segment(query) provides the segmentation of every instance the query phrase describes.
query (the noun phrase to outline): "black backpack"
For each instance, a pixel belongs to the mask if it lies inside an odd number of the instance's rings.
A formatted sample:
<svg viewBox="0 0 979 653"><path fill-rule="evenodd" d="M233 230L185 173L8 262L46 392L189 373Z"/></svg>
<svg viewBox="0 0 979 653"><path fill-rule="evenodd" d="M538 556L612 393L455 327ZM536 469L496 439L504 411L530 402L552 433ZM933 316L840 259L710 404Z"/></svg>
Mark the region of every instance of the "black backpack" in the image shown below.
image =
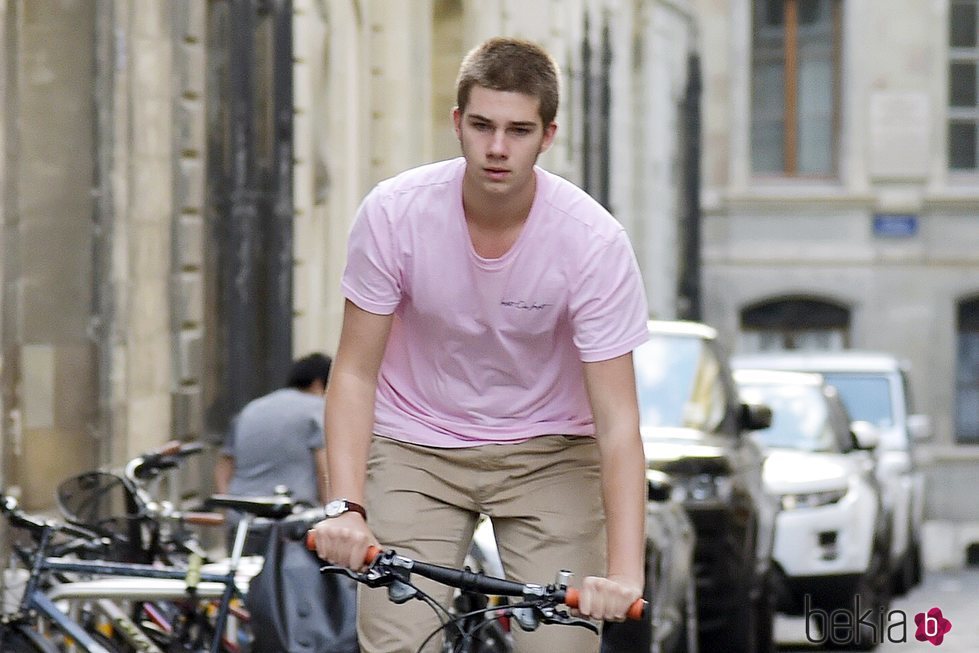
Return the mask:
<svg viewBox="0 0 979 653"><path fill-rule="evenodd" d="M322 510L315 510L316 515L302 513L273 524L268 538L262 571L251 580L245 602L251 616L251 628L254 639L252 651L268 653L359 653L356 626L357 582L338 574L320 574L319 569L324 563L306 548L304 538L307 527L322 518Z"/></svg>

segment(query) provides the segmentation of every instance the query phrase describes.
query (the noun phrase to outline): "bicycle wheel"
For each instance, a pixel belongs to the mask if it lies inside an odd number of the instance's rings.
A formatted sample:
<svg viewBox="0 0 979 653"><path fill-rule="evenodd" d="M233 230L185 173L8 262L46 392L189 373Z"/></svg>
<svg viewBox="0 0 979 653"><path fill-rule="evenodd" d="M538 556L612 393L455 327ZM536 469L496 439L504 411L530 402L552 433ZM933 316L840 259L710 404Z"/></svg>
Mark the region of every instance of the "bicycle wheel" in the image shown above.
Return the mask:
<svg viewBox="0 0 979 653"><path fill-rule="evenodd" d="M38 633L21 624L11 624L0 627L0 653L58 653L58 649Z"/></svg>
<svg viewBox="0 0 979 653"><path fill-rule="evenodd" d="M90 631L89 633L96 642L112 653L127 653L127 651L133 650L123 642L117 640L106 636L99 632L95 631Z"/></svg>
<svg viewBox="0 0 979 653"><path fill-rule="evenodd" d="M84 651L83 645L75 642L71 637L59 632L53 632L50 639L43 640L44 644L52 648L25 649L32 651L50 651L61 652L70 650L75 651ZM128 646L124 642L111 638L96 630L84 627L86 634L97 644L110 653L131 653L134 649ZM8 653L4 647L0 653ZM33 632L25 629L24 634Z"/></svg>
<svg viewBox="0 0 979 653"><path fill-rule="evenodd" d="M463 632L468 633L468 637L462 638L459 631L449 628L446 632L446 642L444 647L446 651L464 651L468 653L510 653L513 649L512 639L500 620L489 615L478 612L463 619L458 623ZM465 592L460 592L454 599L453 606L455 613L461 615L485 609L488 604L487 596Z"/></svg>
<svg viewBox="0 0 979 653"><path fill-rule="evenodd" d="M218 608L216 604L188 601L184 602L155 602L151 604L143 604L140 624L144 632L161 648L169 652L199 651L205 652L210 650L217 635L214 629L214 617ZM230 609L224 635L221 639L220 650L225 653L246 653L251 650L252 637L246 615L233 607ZM149 617L152 610L153 618Z"/></svg>

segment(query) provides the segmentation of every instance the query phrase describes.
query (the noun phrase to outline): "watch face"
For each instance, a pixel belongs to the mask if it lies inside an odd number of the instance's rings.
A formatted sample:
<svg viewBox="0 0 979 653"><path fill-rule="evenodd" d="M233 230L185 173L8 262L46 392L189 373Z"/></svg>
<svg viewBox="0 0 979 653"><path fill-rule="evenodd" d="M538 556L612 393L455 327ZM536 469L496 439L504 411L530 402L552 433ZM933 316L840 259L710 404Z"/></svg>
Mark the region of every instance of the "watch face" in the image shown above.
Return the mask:
<svg viewBox="0 0 979 653"><path fill-rule="evenodd" d="M342 500L334 500L325 505L325 512L327 517L335 517L347 511L346 501Z"/></svg>

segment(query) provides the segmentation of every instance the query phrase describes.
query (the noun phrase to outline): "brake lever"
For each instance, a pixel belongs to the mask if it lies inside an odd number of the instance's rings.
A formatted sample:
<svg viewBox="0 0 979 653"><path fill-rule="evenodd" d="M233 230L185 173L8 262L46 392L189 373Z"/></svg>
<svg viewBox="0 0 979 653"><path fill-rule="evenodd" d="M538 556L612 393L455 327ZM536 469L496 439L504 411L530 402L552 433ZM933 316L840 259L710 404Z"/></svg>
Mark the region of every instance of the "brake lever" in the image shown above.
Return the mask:
<svg viewBox="0 0 979 653"><path fill-rule="evenodd" d="M326 565L319 568L320 573L328 573L342 575L359 582L367 583L368 581L366 575L355 572L345 567L336 565Z"/></svg>
<svg viewBox="0 0 979 653"><path fill-rule="evenodd" d="M522 607L512 607L507 611L511 617L524 632L533 632L539 627L541 620L538 615L540 611L528 606Z"/></svg>
<svg viewBox="0 0 979 653"><path fill-rule="evenodd" d="M364 584L370 588L387 587L389 598L393 603L402 604L418 595L418 589L397 574L387 570L382 572L373 567L363 573L355 572L346 567L335 565L327 565L320 568L320 573L329 573L342 575Z"/></svg>
<svg viewBox="0 0 979 653"><path fill-rule="evenodd" d="M337 565L327 565L320 567L320 573L329 573L342 575L364 584L372 588L387 586L400 580L396 575L389 572L380 572L372 567L365 572L356 572L346 567Z"/></svg>
<svg viewBox="0 0 979 653"><path fill-rule="evenodd" d="M566 611L551 607L541 608L537 610L540 615L539 619L540 623L549 624L556 624L582 627L591 631L596 634L599 634L599 628L594 622L577 617L573 617Z"/></svg>

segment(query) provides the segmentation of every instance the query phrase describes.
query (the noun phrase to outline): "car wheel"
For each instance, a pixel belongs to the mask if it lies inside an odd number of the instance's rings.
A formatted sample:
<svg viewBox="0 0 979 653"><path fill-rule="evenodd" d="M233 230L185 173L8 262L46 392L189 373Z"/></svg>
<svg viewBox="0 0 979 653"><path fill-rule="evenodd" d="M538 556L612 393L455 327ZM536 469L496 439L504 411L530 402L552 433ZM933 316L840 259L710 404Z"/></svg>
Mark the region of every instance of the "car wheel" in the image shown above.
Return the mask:
<svg viewBox="0 0 979 653"><path fill-rule="evenodd" d="M923 580L924 576L923 559L921 553L921 548L920 543L916 537L913 541L912 556L913 560L912 567L912 588L921 584Z"/></svg>
<svg viewBox="0 0 979 653"><path fill-rule="evenodd" d="M866 651L873 650L879 642L887 625L886 614L890 606L891 594L890 574L888 572L889 546L886 542L877 542L869 567L857 584L856 593L860 598L861 610L870 609L872 617L876 617L873 627L861 627L855 630L850 648L854 650Z"/></svg>
<svg viewBox="0 0 979 653"><path fill-rule="evenodd" d="M760 579L755 576L754 559L753 555L744 564L740 581L737 585L738 593L737 607L728 615L726 628L722 628L719 632L702 633L700 637L701 651L723 651L727 653L774 653L773 629L776 598L770 572ZM753 552L755 539L753 536L745 550Z"/></svg>
<svg viewBox="0 0 979 653"><path fill-rule="evenodd" d="M901 560L901 563L894 573L894 594L901 597L921 582L923 573L919 542L913 535L909 535L908 542L908 548Z"/></svg>
<svg viewBox="0 0 979 653"><path fill-rule="evenodd" d="M700 640L702 651L723 651L727 653L758 653L769 649L759 649L757 639L759 630L758 621L760 614L757 603L751 599L750 582L745 581L741 584L744 589L739 593L739 598L736 604L737 608L728 615L726 622L726 626L718 631L712 631L702 634Z"/></svg>
<svg viewBox="0 0 979 653"><path fill-rule="evenodd" d="M698 625L695 585L692 579L687 585L682 603L679 607L679 615L669 636L663 640L657 643L657 647L649 649L650 653L698 653Z"/></svg>
<svg viewBox="0 0 979 653"><path fill-rule="evenodd" d="M641 620L635 621L628 620L623 622L605 622L602 629L600 649L600 653L661 653L657 642L658 633L654 633L654 624L660 620L654 617L654 613L662 607L655 602L652 587L658 586L660 579L659 573L651 574L651 570L660 570L660 559L651 551L647 550L645 574L646 580L643 597L647 602L647 607ZM662 653L672 653L669 647L663 649Z"/></svg>
<svg viewBox="0 0 979 653"><path fill-rule="evenodd" d="M695 582L691 579L687 587L686 596L683 608L683 619L680 625L680 636L675 649L675 653L698 653L699 649L698 644L698 626Z"/></svg>
<svg viewBox="0 0 979 653"><path fill-rule="evenodd" d="M755 603L755 640L757 653L775 653L774 630L774 623L778 597L772 579L772 573L768 572L765 576L760 593Z"/></svg>

